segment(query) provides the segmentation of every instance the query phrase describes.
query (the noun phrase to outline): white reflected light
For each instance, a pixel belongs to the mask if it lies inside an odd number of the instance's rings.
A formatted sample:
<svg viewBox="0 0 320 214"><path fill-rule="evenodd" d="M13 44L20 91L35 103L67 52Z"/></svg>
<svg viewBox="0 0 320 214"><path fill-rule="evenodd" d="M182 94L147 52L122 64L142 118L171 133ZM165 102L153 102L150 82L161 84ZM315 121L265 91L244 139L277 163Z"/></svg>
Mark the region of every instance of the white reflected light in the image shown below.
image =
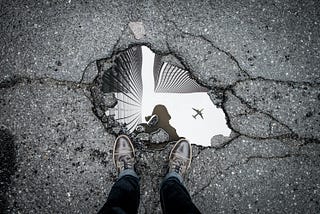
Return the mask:
<svg viewBox="0 0 320 214"><path fill-rule="evenodd" d="M189 139L191 143L206 146L210 145L211 138L215 135L221 134L225 136L230 136L230 130L226 124L225 116L222 110L215 107L207 94L202 92L182 94L183 93L155 93L154 90L153 64L155 55L148 47L142 46L143 61L142 66L142 75L143 91L141 115L142 122L145 122L145 116L151 116L153 109L158 103L166 106L171 117L170 123L176 130L179 136ZM195 115L196 113L192 108L203 110L202 112L204 119L202 119L199 115L195 118L191 115Z"/></svg>

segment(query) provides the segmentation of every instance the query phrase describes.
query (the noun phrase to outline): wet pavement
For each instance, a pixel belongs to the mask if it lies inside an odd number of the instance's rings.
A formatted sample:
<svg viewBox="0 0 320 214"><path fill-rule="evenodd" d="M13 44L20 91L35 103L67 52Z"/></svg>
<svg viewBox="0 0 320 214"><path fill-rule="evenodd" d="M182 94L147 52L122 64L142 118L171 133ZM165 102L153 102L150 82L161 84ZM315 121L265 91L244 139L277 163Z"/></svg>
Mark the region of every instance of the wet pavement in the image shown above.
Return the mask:
<svg viewBox="0 0 320 214"><path fill-rule="evenodd" d="M228 125L233 132L230 138L217 137L210 147L193 146L193 159L190 172L185 179L185 184L195 203L203 213L320 213L320 71L320 27L320 3L316 1L301 2L295 1L224 1L218 2L136 1L58 1L54 2L20 1L1 2L0 103L1 168L0 175L0 211L6 213L95 213L104 203L116 176L112 161L112 147L115 136L110 133L103 111L115 104L112 97L101 92L96 61L102 59L110 60L113 54L137 44L146 45L156 53L165 55L169 63L183 65L203 85L209 87L211 100L225 112ZM157 150L138 144L137 149L137 171L141 178L141 198L140 213L156 213L160 210L158 188L166 169L166 160L172 144ZM138 32L129 28L129 22L139 22Z"/></svg>

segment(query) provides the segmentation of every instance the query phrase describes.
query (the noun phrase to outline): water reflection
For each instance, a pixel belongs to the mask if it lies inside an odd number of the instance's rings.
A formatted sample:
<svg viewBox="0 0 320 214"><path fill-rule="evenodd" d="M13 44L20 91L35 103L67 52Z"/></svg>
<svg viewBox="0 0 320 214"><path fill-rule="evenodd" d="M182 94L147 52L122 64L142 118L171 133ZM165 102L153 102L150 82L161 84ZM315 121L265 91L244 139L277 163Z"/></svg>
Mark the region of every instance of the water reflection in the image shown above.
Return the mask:
<svg viewBox="0 0 320 214"><path fill-rule="evenodd" d="M189 72L185 70L179 64L171 64L162 56L153 54L151 50L146 47L137 46L115 56L114 62L112 67L104 71L103 80L103 91L107 93L113 92L118 102L114 109L109 109L108 115L113 116L115 120L125 125L130 133L136 135L138 139L155 143L159 143L178 140L183 135L193 143L204 145L210 145L210 141L212 136L219 134L229 135L230 131L226 125L225 117L222 110L215 108L207 94L208 89L198 84L195 80L191 78ZM193 109L202 110L200 115L193 117L196 113Z"/></svg>
<svg viewBox="0 0 320 214"><path fill-rule="evenodd" d="M114 93L117 100L117 104L114 108L110 110L109 115L112 115L119 123L126 124L129 131L133 131L138 124L141 123L141 110L143 90L142 79L141 75L142 63L142 51L141 47L133 47L115 57L114 61L114 65L110 68L104 71L102 79L102 91L106 93ZM103 60L97 63L99 68L103 68Z"/></svg>
<svg viewBox="0 0 320 214"><path fill-rule="evenodd" d="M152 111L152 115L148 116L145 117L145 120L149 122L145 123L142 123L136 128L135 132L138 136L139 133L147 133L149 136L149 140L153 143L161 143L169 141L176 141L180 138L177 133L175 128L171 126L169 122L171 118L171 117L167 109L164 105L156 105Z"/></svg>

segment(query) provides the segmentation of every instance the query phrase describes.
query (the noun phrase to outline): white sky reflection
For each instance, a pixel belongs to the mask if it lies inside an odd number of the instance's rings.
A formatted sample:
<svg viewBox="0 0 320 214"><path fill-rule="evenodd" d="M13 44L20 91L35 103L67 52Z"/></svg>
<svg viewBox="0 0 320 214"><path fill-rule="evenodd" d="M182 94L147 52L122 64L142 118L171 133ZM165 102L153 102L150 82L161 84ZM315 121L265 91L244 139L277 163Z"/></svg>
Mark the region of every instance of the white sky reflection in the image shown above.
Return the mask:
<svg viewBox="0 0 320 214"><path fill-rule="evenodd" d="M178 135L185 137L190 140L191 143L206 146L210 146L211 138L215 135L221 134L229 137L230 131L226 124L225 116L222 110L215 107L207 94L202 92L185 94L175 93L154 93L153 63L155 54L150 49L145 46L142 46L143 61L142 66L143 97L142 100L142 122L145 122L145 116L151 115L154 107L158 104L162 104L166 106L171 117L170 123L176 130ZM191 116L197 113L191 108L201 109L205 109L202 111L204 119L203 119L198 115L196 119Z"/></svg>

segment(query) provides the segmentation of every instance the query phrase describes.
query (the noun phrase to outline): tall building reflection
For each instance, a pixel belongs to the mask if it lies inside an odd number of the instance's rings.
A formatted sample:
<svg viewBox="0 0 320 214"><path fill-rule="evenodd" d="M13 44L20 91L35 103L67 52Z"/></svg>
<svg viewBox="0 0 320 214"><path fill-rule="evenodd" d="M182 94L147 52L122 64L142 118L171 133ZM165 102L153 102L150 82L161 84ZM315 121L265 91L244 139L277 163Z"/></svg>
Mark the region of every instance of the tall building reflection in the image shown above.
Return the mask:
<svg viewBox="0 0 320 214"><path fill-rule="evenodd" d="M154 77L155 89L154 89L156 93L183 93L204 92L208 92L208 89L198 84L195 80L191 78L188 71L178 67L162 61L162 56L156 54L155 57L153 69Z"/></svg>
<svg viewBox="0 0 320 214"><path fill-rule="evenodd" d="M142 50L140 46L138 47L134 47L116 56L114 60L114 65L109 69L104 72L102 80L103 80L102 89L104 93L108 93L113 92L117 100L117 104L109 113L119 122L125 124L130 131L134 129L137 124L141 123L141 106L143 91L142 79L141 75L142 63Z"/></svg>
<svg viewBox="0 0 320 214"><path fill-rule="evenodd" d="M136 46L115 56L113 66L104 72L102 88L103 92L108 93L115 93L115 96L118 102L114 108L110 110L109 114L114 116L115 119L119 122L125 124L129 131L133 131L135 129L136 125L141 123L141 108L143 92L143 85L141 73L143 60L142 57L142 51L141 46ZM168 62L164 62L162 56L156 54L153 64L154 88L154 93L182 93L207 92L208 89L198 84L195 80L191 78L189 72L177 66L169 64Z"/></svg>

